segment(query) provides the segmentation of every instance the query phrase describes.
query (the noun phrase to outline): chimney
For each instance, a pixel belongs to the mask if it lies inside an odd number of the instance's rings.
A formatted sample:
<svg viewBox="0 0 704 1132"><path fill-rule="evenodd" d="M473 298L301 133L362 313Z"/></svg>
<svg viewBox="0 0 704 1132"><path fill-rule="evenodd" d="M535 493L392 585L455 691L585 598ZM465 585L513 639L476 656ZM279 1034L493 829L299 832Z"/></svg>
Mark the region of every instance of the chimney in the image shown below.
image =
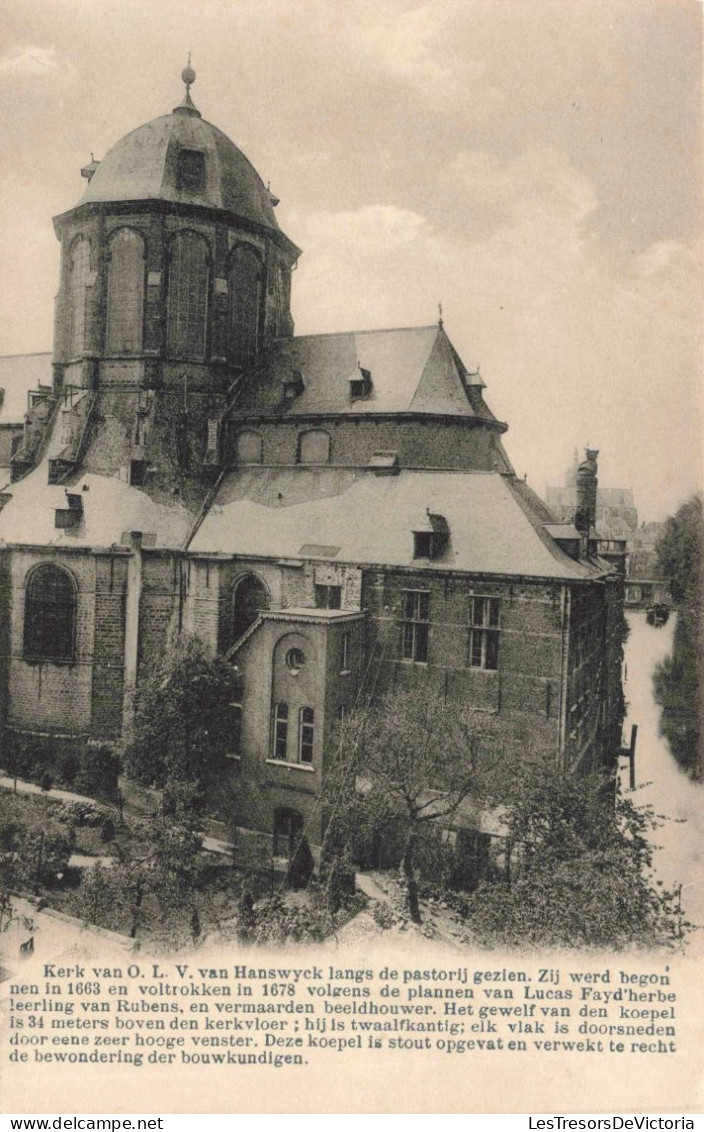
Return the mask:
<svg viewBox="0 0 704 1132"><path fill-rule="evenodd" d="M598 450L586 449L586 459L578 466L576 480L576 502L575 525L580 534L587 538L596 521L597 479L597 464Z"/></svg>

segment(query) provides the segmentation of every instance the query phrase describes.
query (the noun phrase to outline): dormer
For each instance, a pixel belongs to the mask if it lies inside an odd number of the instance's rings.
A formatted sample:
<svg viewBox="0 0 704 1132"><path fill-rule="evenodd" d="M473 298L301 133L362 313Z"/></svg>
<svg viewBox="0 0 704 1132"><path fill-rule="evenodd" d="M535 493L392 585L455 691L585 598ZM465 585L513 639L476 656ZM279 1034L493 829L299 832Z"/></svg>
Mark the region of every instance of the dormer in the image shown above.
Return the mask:
<svg viewBox="0 0 704 1132"><path fill-rule="evenodd" d="M450 534L449 526L444 516L427 511L425 521L413 530L414 546L413 559L435 560L442 557L449 546Z"/></svg>
<svg viewBox="0 0 704 1132"><path fill-rule="evenodd" d="M373 386L371 372L358 364L358 368L349 379L350 395L350 399L353 401L367 398L372 394Z"/></svg>
<svg viewBox="0 0 704 1132"><path fill-rule="evenodd" d="M201 192L205 186L205 152L183 148L178 152L177 167L177 186L179 191L193 193Z"/></svg>

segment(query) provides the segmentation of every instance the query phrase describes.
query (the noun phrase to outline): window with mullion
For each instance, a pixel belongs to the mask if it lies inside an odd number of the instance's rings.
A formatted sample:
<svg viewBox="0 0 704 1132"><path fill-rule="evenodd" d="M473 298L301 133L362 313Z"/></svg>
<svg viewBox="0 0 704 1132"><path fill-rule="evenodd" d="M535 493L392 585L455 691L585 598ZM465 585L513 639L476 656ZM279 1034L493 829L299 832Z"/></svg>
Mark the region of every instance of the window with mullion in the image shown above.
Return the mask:
<svg viewBox="0 0 704 1132"><path fill-rule="evenodd" d="M272 757L277 760L283 761L287 761L288 747L288 705L285 703L279 703L275 706L273 736L273 744Z"/></svg>
<svg viewBox="0 0 704 1132"><path fill-rule="evenodd" d="M255 361L258 346L261 294L261 282L262 266L257 252L250 246L241 245L232 253L228 280L229 302L228 350L230 362L246 367Z"/></svg>
<svg viewBox="0 0 704 1132"><path fill-rule="evenodd" d="M24 653L28 658L54 660L73 660L76 611L76 594L73 582L67 571L52 565L37 567L28 582L25 600L25 619Z"/></svg>
<svg viewBox="0 0 704 1132"><path fill-rule="evenodd" d="M207 245L204 240L193 232L179 232L172 241L168 277L167 318L167 350L171 357L201 361L205 359L209 297L209 254Z"/></svg>
<svg viewBox="0 0 704 1132"><path fill-rule="evenodd" d="M311 765L313 761L314 729L314 710L309 707L300 708L299 717L299 763L307 765Z"/></svg>
<svg viewBox="0 0 704 1132"><path fill-rule="evenodd" d="M428 660L429 622L430 595L428 591L404 591L403 601L402 648L402 660L424 663Z"/></svg>
<svg viewBox="0 0 704 1132"><path fill-rule="evenodd" d="M499 599L493 597L473 596L470 601L469 661L471 666L495 671L498 667L499 641Z"/></svg>

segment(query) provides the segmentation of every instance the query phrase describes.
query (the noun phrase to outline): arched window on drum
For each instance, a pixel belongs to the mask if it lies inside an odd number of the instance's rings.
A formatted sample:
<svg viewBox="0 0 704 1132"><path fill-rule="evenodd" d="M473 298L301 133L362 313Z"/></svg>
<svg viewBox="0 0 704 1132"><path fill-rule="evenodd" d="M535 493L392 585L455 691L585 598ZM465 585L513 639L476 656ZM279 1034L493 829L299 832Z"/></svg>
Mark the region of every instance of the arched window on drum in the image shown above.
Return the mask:
<svg viewBox="0 0 704 1132"><path fill-rule="evenodd" d="M208 246L203 238L190 230L176 233L170 244L168 271L167 323L167 352L170 357L202 362L206 356L207 326L209 299L210 260Z"/></svg>
<svg viewBox="0 0 704 1132"><path fill-rule="evenodd" d="M79 357L86 349L86 290L90 269L90 240L79 235L70 245L68 266L69 274L68 284L69 306L68 351L71 358Z"/></svg>
<svg viewBox="0 0 704 1132"><path fill-rule="evenodd" d="M137 354L142 350L145 263L144 244L142 237L132 228L120 228L111 236L109 244L108 293L106 343L108 354Z"/></svg>
<svg viewBox="0 0 704 1132"><path fill-rule="evenodd" d="M246 368L254 363L258 350L262 284L262 265L259 255L253 247L242 243L234 249L230 258L228 277L229 309L228 316L228 356L231 363Z"/></svg>

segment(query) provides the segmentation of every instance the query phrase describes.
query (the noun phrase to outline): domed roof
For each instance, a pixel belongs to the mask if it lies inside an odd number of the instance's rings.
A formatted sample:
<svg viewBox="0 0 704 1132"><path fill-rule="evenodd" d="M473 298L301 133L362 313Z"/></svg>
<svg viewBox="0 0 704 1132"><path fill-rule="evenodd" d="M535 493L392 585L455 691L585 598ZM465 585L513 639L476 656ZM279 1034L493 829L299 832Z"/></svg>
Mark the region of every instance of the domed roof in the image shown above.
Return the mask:
<svg viewBox="0 0 704 1132"><path fill-rule="evenodd" d="M187 100L170 114L159 117L132 131L118 142L98 165L79 204L103 202L159 200L197 205L231 212L239 217L278 230L269 191L247 158L224 133L202 118L187 96ZM184 150L203 154L202 174L196 179L179 177L179 153Z"/></svg>

